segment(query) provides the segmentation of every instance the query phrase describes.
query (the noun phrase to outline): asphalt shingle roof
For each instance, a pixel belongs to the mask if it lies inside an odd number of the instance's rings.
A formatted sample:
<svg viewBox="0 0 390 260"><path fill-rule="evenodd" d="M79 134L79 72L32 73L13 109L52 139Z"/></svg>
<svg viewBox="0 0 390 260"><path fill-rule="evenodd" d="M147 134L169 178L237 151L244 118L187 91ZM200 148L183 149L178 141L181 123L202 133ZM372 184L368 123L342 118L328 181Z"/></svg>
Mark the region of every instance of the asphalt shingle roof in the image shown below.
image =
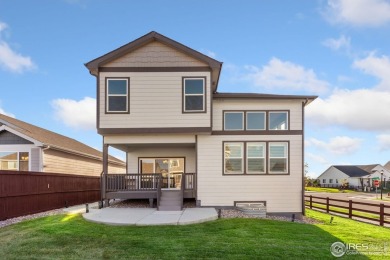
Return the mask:
<svg viewBox="0 0 390 260"><path fill-rule="evenodd" d="M337 169L341 171L347 175L351 177L360 177L365 176L369 174L371 174L371 172L369 172L361 168L361 166L356 166L350 165L348 166L333 166Z"/></svg>

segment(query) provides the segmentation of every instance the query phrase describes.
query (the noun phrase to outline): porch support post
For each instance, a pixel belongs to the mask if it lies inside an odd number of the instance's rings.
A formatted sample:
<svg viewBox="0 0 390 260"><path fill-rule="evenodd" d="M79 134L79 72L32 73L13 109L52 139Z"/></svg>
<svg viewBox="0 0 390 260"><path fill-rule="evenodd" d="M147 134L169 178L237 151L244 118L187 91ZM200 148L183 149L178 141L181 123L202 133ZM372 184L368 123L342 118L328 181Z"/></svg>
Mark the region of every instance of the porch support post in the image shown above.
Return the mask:
<svg viewBox="0 0 390 260"><path fill-rule="evenodd" d="M108 165L108 151L109 145L107 144L103 144L103 167L102 184L102 198L104 201L104 207L108 207L109 206L109 202L107 198L106 200L106 187L107 183Z"/></svg>
<svg viewBox="0 0 390 260"><path fill-rule="evenodd" d="M153 198L149 198L149 204L150 208L153 208L153 204L154 200Z"/></svg>

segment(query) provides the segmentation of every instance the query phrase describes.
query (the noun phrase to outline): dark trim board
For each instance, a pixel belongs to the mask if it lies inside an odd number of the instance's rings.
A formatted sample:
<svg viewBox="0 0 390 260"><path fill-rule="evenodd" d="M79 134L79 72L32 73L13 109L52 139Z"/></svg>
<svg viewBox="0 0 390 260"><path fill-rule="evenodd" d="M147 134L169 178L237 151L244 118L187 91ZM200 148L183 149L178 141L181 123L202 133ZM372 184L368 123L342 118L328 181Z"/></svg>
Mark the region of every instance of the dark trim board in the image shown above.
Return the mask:
<svg viewBox="0 0 390 260"><path fill-rule="evenodd" d="M107 192L106 195L106 199L152 199L157 198L157 191L126 191L122 192L118 191L119 192Z"/></svg>
<svg viewBox="0 0 390 260"><path fill-rule="evenodd" d="M211 133L212 131L211 127L173 127L171 128L99 128L98 131L99 134L131 134L140 133L144 134L147 133Z"/></svg>
<svg viewBox="0 0 390 260"><path fill-rule="evenodd" d="M279 99L296 99L309 100L311 101L317 98L319 96L315 96L295 95L283 95L271 94L251 93L220 93L216 92L213 96L214 99L220 99L231 98L235 99L239 98L250 99L270 99L274 100Z"/></svg>
<svg viewBox="0 0 390 260"><path fill-rule="evenodd" d="M195 66L191 67L103 67L99 68L99 72L209 72L211 71L210 67L206 67Z"/></svg>
<svg viewBox="0 0 390 260"><path fill-rule="evenodd" d="M257 131L212 131L212 135L279 135L283 136L292 135L302 135L304 131L300 130L259 130Z"/></svg>

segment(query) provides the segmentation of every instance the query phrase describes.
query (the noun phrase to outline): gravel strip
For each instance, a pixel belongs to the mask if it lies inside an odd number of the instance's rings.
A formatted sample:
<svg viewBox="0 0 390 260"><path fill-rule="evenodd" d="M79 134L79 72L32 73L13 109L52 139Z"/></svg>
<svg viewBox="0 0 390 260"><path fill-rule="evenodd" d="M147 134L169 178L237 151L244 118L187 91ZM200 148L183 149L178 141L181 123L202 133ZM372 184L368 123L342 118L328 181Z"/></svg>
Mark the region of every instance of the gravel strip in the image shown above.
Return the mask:
<svg viewBox="0 0 390 260"><path fill-rule="evenodd" d="M43 217L55 215L64 213L63 209L55 209L57 210L53 210L39 213L23 216L9 219L2 221L0 221L0 228L17 223L27 220L30 220Z"/></svg>
<svg viewBox="0 0 390 260"><path fill-rule="evenodd" d="M149 200L140 199L138 200L128 200L116 201L109 206L115 208L149 208ZM221 218L263 218L258 216L246 214L238 210L230 209L232 210L222 209L221 212ZM322 223L310 218L304 217L301 219L295 219L294 221L298 223L315 224ZM183 204L184 208L195 208L196 206L195 201L191 200L185 200ZM274 216L267 216L266 218L268 219L291 222L291 218ZM153 206L156 207L156 205Z"/></svg>

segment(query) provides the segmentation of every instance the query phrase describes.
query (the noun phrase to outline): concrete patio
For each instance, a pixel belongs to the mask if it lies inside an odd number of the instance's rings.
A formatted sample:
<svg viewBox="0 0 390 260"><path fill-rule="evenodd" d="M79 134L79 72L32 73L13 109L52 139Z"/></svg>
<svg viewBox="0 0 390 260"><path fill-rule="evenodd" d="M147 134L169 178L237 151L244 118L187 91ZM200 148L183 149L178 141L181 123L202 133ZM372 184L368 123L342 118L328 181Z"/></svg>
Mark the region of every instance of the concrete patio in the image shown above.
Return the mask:
<svg viewBox="0 0 390 260"><path fill-rule="evenodd" d="M187 208L180 211L158 211L154 208L111 208L95 209L93 203L90 207L89 213L85 213L86 211L85 205L78 206L69 208L64 211L71 214L82 213L83 217L88 221L110 225L135 225L139 226L158 225L185 225L205 222L218 219L218 212L213 208Z"/></svg>

